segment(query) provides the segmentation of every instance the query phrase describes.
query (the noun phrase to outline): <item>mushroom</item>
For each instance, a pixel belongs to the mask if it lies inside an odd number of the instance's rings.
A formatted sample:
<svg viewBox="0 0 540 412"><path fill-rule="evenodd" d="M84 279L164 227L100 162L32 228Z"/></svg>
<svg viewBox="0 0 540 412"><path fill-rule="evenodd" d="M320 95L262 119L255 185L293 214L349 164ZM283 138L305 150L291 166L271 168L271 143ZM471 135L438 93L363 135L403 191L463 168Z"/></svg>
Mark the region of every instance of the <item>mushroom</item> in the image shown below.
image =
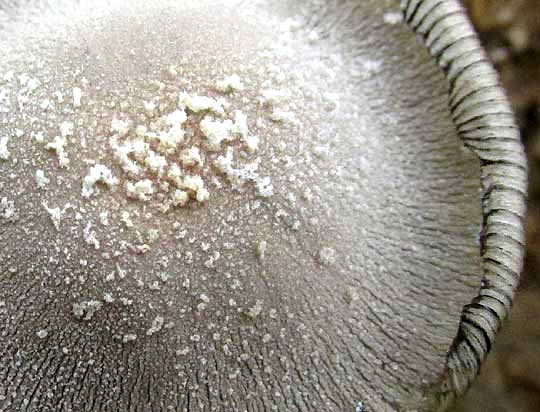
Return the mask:
<svg viewBox="0 0 540 412"><path fill-rule="evenodd" d="M393 0L293 1L142 0L69 2L52 0L36 5L11 1L0 16L0 260L0 411L50 411L87 410L116 411L243 411L266 410L307 411L429 411L445 409L473 381L511 305L522 262L526 165L507 101L457 0L403 1L400 10Z"/></svg>

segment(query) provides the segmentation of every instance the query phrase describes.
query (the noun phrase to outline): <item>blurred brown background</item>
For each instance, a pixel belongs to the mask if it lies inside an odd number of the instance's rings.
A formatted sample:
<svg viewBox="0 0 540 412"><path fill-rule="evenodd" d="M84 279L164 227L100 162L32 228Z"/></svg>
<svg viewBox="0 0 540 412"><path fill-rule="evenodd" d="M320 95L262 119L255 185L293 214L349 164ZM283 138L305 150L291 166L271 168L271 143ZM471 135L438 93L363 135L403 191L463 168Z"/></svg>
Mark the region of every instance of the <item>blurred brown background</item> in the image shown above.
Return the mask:
<svg viewBox="0 0 540 412"><path fill-rule="evenodd" d="M540 276L539 272L540 264L540 0L464 0L485 47L500 74L515 111L528 157L530 172L528 214L526 222L527 251L522 281L516 297L512 313L498 337L496 344L483 368L480 376L465 398L458 403L452 412L476 412L480 411L501 412L540 412Z"/></svg>

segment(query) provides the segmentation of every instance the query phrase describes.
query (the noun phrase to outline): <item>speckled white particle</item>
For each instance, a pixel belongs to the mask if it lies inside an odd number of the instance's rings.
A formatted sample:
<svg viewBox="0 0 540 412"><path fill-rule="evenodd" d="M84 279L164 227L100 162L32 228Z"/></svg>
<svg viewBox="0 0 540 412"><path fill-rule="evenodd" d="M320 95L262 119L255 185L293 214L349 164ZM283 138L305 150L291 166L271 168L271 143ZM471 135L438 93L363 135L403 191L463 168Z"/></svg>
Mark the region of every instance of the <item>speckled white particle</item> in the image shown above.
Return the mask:
<svg viewBox="0 0 540 412"><path fill-rule="evenodd" d="M262 197L269 197L273 195L273 186L269 177L262 177L264 178L259 178L256 182L257 194Z"/></svg>
<svg viewBox="0 0 540 412"><path fill-rule="evenodd" d="M180 154L180 160L184 166L203 166L203 161L198 147L193 146L183 150Z"/></svg>
<svg viewBox="0 0 540 412"><path fill-rule="evenodd" d="M47 337L48 335L48 331L46 330L47 329L37 330L36 335L41 339L43 339Z"/></svg>
<svg viewBox="0 0 540 412"><path fill-rule="evenodd" d="M256 254L259 260L261 260L261 261L265 259L267 247L267 242L264 240L262 240L257 242L256 250Z"/></svg>
<svg viewBox="0 0 540 412"><path fill-rule="evenodd" d="M187 203L189 199L188 193L183 190L179 189L177 189L173 192L172 197L172 205L181 207L187 204Z"/></svg>
<svg viewBox="0 0 540 412"><path fill-rule="evenodd" d="M181 108L186 108L194 112L209 111L213 112L217 114L224 114L224 108L227 104L225 100L221 98L217 100L207 96L191 95L185 92L179 93L179 104Z"/></svg>
<svg viewBox="0 0 540 412"><path fill-rule="evenodd" d="M265 105L271 106L276 105L283 102L288 98L289 94L284 91L273 89L266 89L261 92L261 96L259 99L259 103Z"/></svg>
<svg viewBox="0 0 540 412"><path fill-rule="evenodd" d="M148 201L151 197L154 192L153 187L153 183L150 179L145 179L135 182L137 183L128 182L126 185L126 190L128 197L134 198L138 199L142 201Z"/></svg>
<svg viewBox="0 0 540 412"><path fill-rule="evenodd" d="M66 167L69 165L70 161L65 150L65 146L67 145L67 141L65 137L55 136L52 143L51 142L46 145L46 149L55 151L57 155L59 162L60 167Z"/></svg>
<svg viewBox="0 0 540 412"><path fill-rule="evenodd" d="M200 122L200 128L207 140L207 145L210 150L219 150L222 142L226 141L230 141L234 139L234 137L232 133L233 123L232 121L228 119L223 121L215 120L211 116L207 116Z"/></svg>
<svg viewBox="0 0 540 412"><path fill-rule="evenodd" d="M48 213L57 231L61 230L60 229L60 223L62 219L63 211L59 207L53 208L49 208L44 202L42 205Z"/></svg>
<svg viewBox="0 0 540 412"><path fill-rule="evenodd" d="M126 226L126 227L130 228L134 227L134 224L130 216L130 213L126 211L123 211L121 214L121 220Z"/></svg>
<svg viewBox="0 0 540 412"><path fill-rule="evenodd" d="M289 111L279 110L274 110L270 116L271 120L281 123L295 123L295 114Z"/></svg>
<svg viewBox="0 0 540 412"><path fill-rule="evenodd" d="M73 136L74 132L74 126L73 122L68 121L64 121L60 126L60 131L61 135L64 139L68 137Z"/></svg>
<svg viewBox="0 0 540 412"><path fill-rule="evenodd" d="M247 315L252 318L255 318L262 312L263 306L262 307L263 302L259 300L257 300L254 306L248 309L247 311Z"/></svg>
<svg viewBox="0 0 540 412"><path fill-rule="evenodd" d="M383 21L387 24L391 25L395 25L399 23L403 22L403 13L398 11L390 11L392 12L388 12L384 13L383 17Z"/></svg>
<svg viewBox="0 0 540 412"><path fill-rule="evenodd" d="M125 120L120 120L116 118L113 118L111 122L110 132L117 134L121 137L122 137L126 136L129 132L131 127L130 122Z"/></svg>
<svg viewBox="0 0 540 412"><path fill-rule="evenodd" d="M100 222L103 226L108 226L109 224L109 212L107 211L102 211L104 212L100 212L99 216Z"/></svg>
<svg viewBox="0 0 540 412"><path fill-rule="evenodd" d="M96 232L91 230L92 225L89 221L83 231L83 238L86 243L94 247L95 250L98 250L100 247L100 243L98 239L97 240L97 236Z"/></svg>
<svg viewBox="0 0 540 412"><path fill-rule="evenodd" d="M329 247L323 247L319 252L319 259L321 264L328 266L333 264L336 260L336 255L335 250Z"/></svg>
<svg viewBox="0 0 540 412"><path fill-rule="evenodd" d="M118 179L113 176L111 170L107 167L101 164L97 164L92 166L88 174L83 178L82 187L82 196L87 198L96 192L94 187L99 181L110 188L118 183Z"/></svg>
<svg viewBox="0 0 540 412"><path fill-rule="evenodd" d="M76 303L72 304L72 309L73 315L77 318L82 319L87 321L91 319L97 311L98 311L102 308L103 304L101 301L93 300L88 301L84 301L80 303Z"/></svg>
<svg viewBox="0 0 540 412"><path fill-rule="evenodd" d="M225 93L233 91L244 91L244 85L241 80L240 76L236 74L231 75L223 79L216 82L216 89L221 92Z"/></svg>
<svg viewBox="0 0 540 412"><path fill-rule="evenodd" d="M76 87L74 87L73 90L73 103L74 107L80 107L81 105L82 91L80 88Z"/></svg>
<svg viewBox="0 0 540 412"><path fill-rule="evenodd" d="M105 302L109 303L113 303L115 299L114 298L111 293L105 293L103 298Z"/></svg>
<svg viewBox="0 0 540 412"><path fill-rule="evenodd" d="M137 339L137 335L135 334L130 333L128 334L123 335L122 341L124 344L129 342L134 341Z"/></svg>
<svg viewBox="0 0 540 412"><path fill-rule="evenodd" d="M312 30L308 35L308 41L312 43L313 43L319 40L319 35L316 31Z"/></svg>
<svg viewBox="0 0 540 412"><path fill-rule="evenodd" d="M10 153L7 146L9 141L9 137L5 136L4 137L0 137L0 159L3 160L8 160L10 156Z"/></svg>
<svg viewBox="0 0 540 412"><path fill-rule="evenodd" d="M160 316L156 316L152 322L151 326L147 331L145 335L150 336L160 331L162 327L164 322L164 318Z"/></svg>

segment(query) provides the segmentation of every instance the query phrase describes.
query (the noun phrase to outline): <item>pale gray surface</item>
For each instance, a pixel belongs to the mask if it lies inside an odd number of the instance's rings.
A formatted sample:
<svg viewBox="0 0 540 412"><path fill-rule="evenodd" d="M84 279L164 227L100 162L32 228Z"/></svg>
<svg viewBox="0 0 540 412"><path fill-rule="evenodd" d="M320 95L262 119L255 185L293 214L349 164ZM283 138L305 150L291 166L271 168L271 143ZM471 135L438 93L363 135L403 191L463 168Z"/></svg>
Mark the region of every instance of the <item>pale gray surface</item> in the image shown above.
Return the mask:
<svg viewBox="0 0 540 412"><path fill-rule="evenodd" d="M6 54L0 65L0 78L13 69L15 79L4 81L6 113L0 110L1 137L9 134L9 159L0 162L0 219L0 355L0 411L127 410L228 410L351 411L361 401L373 411L430 409L441 377L445 376L447 356L458 330L462 308L478 294L482 271L478 239L482 221L480 163L460 141L451 120L444 76L405 25L385 23L384 13L399 9L395 1L322 2L244 2L226 7L216 2L150 2L86 7L44 6L32 17L34 9L16 7L1 17L0 45ZM240 194L211 166L199 174L217 177L223 187L211 187L210 201L160 213L158 195L147 203L128 199L122 186L129 178L112 159L109 127L114 116L130 118L134 124L147 123L141 101L160 97L162 114L173 110L180 90L220 96L211 85L235 71L246 81L246 91L226 99L248 115L250 130L261 138L259 154L246 153L246 159L261 158L260 173L273 179L274 195L260 199L251 182ZM73 121L75 133L66 146L70 169L60 169L56 155L33 140L30 132L44 130L51 141L63 120ZM121 182L115 192L100 185L100 193L87 199L81 197L81 183L90 166L88 159L108 165ZM298 123L283 124L270 121L272 109L256 101L267 87L294 91L286 102ZM519 216L504 211L492 215L487 233L520 229ZM521 178L514 167L483 166L487 188L491 171L510 186ZM519 209L519 198L492 191L483 207ZM476 108L463 103L452 112L462 132L484 119L465 121ZM507 129L509 150L485 150L485 157L521 156L513 130ZM23 72L40 81L21 109L21 78ZM298 17L301 23L288 40L279 35L278 27L288 17ZM100 301L100 309L77 318L72 304ZM71 204L56 229L43 204L51 208ZM44 112L40 102L61 90L66 99ZM519 264L521 249L505 242L509 267ZM99 241L99 250L84 240L83 232L89 221ZM34 173L42 169L51 180L45 190L37 188ZM72 107L71 87L83 89L82 107ZM137 254L121 244L151 244L148 253ZM120 221L121 211L130 211L137 228L128 228ZM164 317L163 329L146 335L157 316ZM257 258L256 244L263 240L268 243L265 259ZM499 270L504 254L484 260ZM451 384L451 393L460 392L468 377ZM285 53L260 54L281 43ZM184 70L176 77L167 72L170 64ZM110 212L110 224L101 225L99 214ZM156 229L160 235L153 243L148 240L149 229ZM325 260L326 247L335 250L335 259ZM214 154L201 148L208 165ZM136 341L121 342L128 334L137 334ZM452 88L454 101L463 89ZM17 214L10 216L10 200ZM124 306L122 297L134 302Z"/></svg>

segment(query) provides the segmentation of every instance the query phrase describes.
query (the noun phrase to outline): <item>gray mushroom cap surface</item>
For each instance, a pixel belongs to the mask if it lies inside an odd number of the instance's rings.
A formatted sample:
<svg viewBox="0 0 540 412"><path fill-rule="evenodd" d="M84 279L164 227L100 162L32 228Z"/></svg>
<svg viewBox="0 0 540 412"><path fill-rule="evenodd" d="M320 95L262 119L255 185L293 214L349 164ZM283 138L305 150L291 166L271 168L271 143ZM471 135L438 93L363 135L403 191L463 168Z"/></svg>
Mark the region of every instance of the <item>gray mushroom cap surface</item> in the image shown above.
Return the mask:
<svg viewBox="0 0 540 412"><path fill-rule="evenodd" d="M364 405L371 410L436 410L464 391L477 372L510 305L521 263L524 180L523 155L506 101L462 13L453 1L403 1L403 16L396 1L185 1L121 1L16 3L5 8L0 17L0 291L0 411L196 411L352 411ZM422 34L433 58L412 31Z"/></svg>

